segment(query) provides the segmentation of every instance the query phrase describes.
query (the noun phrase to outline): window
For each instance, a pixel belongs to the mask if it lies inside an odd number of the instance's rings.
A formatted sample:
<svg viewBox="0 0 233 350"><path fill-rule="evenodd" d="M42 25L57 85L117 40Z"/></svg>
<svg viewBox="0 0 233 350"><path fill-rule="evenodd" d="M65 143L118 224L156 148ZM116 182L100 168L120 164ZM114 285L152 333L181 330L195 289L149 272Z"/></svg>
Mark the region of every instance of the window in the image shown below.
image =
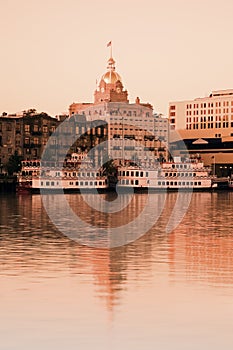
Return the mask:
<svg viewBox="0 0 233 350"><path fill-rule="evenodd" d="M24 124L24 131L26 132L30 132L30 125L26 124L25 126Z"/></svg>
<svg viewBox="0 0 233 350"><path fill-rule="evenodd" d="M9 122L7 125L7 131L12 131L12 126Z"/></svg>
<svg viewBox="0 0 233 350"><path fill-rule="evenodd" d="M43 130L42 128L43 132L43 133L47 133L48 131L48 127L47 126L43 126Z"/></svg>

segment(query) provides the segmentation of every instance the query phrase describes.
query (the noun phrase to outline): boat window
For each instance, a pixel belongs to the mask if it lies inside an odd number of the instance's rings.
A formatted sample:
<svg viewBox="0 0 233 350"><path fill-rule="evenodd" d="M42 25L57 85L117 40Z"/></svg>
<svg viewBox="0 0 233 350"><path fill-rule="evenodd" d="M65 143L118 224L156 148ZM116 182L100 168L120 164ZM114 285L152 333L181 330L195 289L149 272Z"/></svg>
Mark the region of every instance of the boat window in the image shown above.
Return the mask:
<svg viewBox="0 0 233 350"><path fill-rule="evenodd" d="M94 182L95 186L97 186L97 181Z"/></svg>
<svg viewBox="0 0 233 350"><path fill-rule="evenodd" d="M47 180L46 185L46 186L50 186L48 185L50 184Z"/></svg>
<svg viewBox="0 0 233 350"><path fill-rule="evenodd" d="M189 182L186 182L186 185L189 186Z"/></svg>
<svg viewBox="0 0 233 350"><path fill-rule="evenodd" d="M79 186L79 182L77 180L76 185L77 186Z"/></svg>
<svg viewBox="0 0 233 350"><path fill-rule="evenodd" d="M123 175L121 176L125 176L125 171L123 171Z"/></svg>
<svg viewBox="0 0 233 350"><path fill-rule="evenodd" d="M181 182L178 182L178 185L181 186Z"/></svg>
<svg viewBox="0 0 233 350"><path fill-rule="evenodd" d="M194 182L194 185L197 186L197 182Z"/></svg>
<svg viewBox="0 0 233 350"><path fill-rule="evenodd" d="M129 176L129 171L127 171L126 174L126 176Z"/></svg>
<svg viewBox="0 0 233 350"><path fill-rule="evenodd" d="M165 177L169 176L168 175L168 173L165 173Z"/></svg>
<svg viewBox="0 0 233 350"><path fill-rule="evenodd" d="M177 182L174 182L174 185L177 186Z"/></svg>
<svg viewBox="0 0 233 350"><path fill-rule="evenodd" d="M129 184L129 180L126 180L126 184L128 185Z"/></svg>
<svg viewBox="0 0 233 350"><path fill-rule="evenodd" d="M88 182L86 180L85 182L85 186L88 186Z"/></svg>
<svg viewBox="0 0 233 350"><path fill-rule="evenodd" d="M93 182L91 180L90 185L93 186Z"/></svg>
<svg viewBox="0 0 233 350"><path fill-rule="evenodd" d="M134 171L131 171L131 176L134 176Z"/></svg>
<svg viewBox="0 0 233 350"><path fill-rule="evenodd" d="M125 184L125 180L123 180L121 181L123 185Z"/></svg>
<svg viewBox="0 0 233 350"><path fill-rule="evenodd" d="M161 185L161 181L158 181L158 185Z"/></svg>
<svg viewBox="0 0 233 350"><path fill-rule="evenodd" d="M175 178L176 174L176 173L174 173L173 175Z"/></svg>
<svg viewBox="0 0 233 350"><path fill-rule="evenodd" d="M54 186L54 181L52 181L51 184L51 186Z"/></svg>
<svg viewBox="0 0 233 350"><path fill-rule="evenodd" d="M132 179L131 182L132 186L134 183L134 181Z"/></svg>
<svg viewBox="0 0 233 350"><path fill-rule="evenodd" d="M146 177L148 177L149 176L147 171L146 173Z"/></svg>
<svg viewBox="0 0 233 350"><path fill-rule="evenodd" d="M182 182L182 185L185 186L185 182Z"/></svg>
<svg viewBox="0 0 233 350"><path fill-rule="evenodd" d="M169 181L168 182L167 180L166 185L169 186Z"/></svg>
<svg viewBox="0 0 233 350"><path fill-rule="evenodd" d="M173 181L171 181L170 184L171 185L173 186Z"/></svg>
<svg viewBox="0 0 233 350"><path fill-rule="evenodd" d="M140 176L139 175L139 172L137 170L136 172L136 177Z"/></svg>
<svg viewBox="0 0 233 350"><path fill-rule="evenodd" d="M43 186L43 181L41 181L41 186Z"/></svg>
<svg viewBox="0 0 233 350"><path fill-rule="evenodd" d="M138 185L139 183L139 181L137 180L135 180L135 185Z"/></svg>
<svg viewBox="0 0 233 350"><path fill-rule="evenodd" d="M83 186L83 181L81 181L80 184L80 186Z"/></svg>
<svg viewBox="0 0 233 350"><path fill-rule="evenodd" d="M198 185L201 185L201 182L198 182Z"/></svg>
<svg viewBox="0 0 233 350"><path fill-rule="evenodd" d="M140 176L143 177L143 172L140 172Z"/></svg>

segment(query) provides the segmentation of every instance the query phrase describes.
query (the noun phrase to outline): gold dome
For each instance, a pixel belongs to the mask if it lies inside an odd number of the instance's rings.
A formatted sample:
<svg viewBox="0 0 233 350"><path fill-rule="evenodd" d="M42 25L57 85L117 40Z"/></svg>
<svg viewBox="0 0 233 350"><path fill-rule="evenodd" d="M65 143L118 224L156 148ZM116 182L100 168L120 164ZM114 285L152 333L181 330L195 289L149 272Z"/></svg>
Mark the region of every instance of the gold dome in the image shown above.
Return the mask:
<svg viewBox="0 0 233 350"><path fill-rule="evenodd" d="M120 76L117 72L113 71L109 71L107 72L102 76L102 80L106 81L105 82L105 83L110 84L115 84L119 79L121 82L121 78Z"/></svg>

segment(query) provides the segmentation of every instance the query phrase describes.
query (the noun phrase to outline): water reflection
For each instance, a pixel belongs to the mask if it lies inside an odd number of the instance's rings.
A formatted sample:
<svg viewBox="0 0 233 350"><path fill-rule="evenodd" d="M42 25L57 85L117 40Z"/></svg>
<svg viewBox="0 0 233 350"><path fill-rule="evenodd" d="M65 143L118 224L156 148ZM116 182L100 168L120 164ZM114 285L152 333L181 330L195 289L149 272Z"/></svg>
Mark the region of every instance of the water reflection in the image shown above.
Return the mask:
<svg viewBox="0 0 233 350"><path fill-rule="evenodd" d="M166 226L176 200L177 194L172 192L166 198L166 204L158 221L150 231L134 243L110 250L106 249L96 249L82 246L62 235L52 224L43 208L40 196L6 196L1 198L0 254L1 266L0 275L20 274L27 273L32 275L36 278L42 275L53 278L61 273L71 275L93 276L98 296L105 297L108 308L112 308L119 297L119 292L130 283L129 279L144 281L151 283L150 275L160 270L163 264L163 272L168 273L172 281L176 281L176 274L184 280L191 280L200 283L221 284L233 284L233 252L232 193L195 193L188 211L180 226L170 234L166 234ZM77 211L86 221L96 225L113 225L121 224L139 215L146 200L146 195L137 195L132 203L127 206L125 214L94 213L83 201L80 195L69 195L68 200L72 208Z"/></svg>
<svg viewBox="0 0 233 350"><path fill-rule="evenodd" d="M3 321L0 328L1 345L3 349L75 349L108 349L112 347L126 349L158 348L163 349L187 349L208 348L217 349L221 346L231 349L233 344L231 324L232 318L233 272L233 240L232 205L233 193L194 193L190 206L180 225L172 233L167 233L167 224L177 200L177 193L170 193L166 197L161 216L152 229L133 243L112 249L99 249L81 245L65 236L52 224L43 208L40 196L1 196L0 243L1 317ZM79 195L68 195L67 199L74 211L78 212L84 220L97 226L122 224L139 215L146 200L146 195L137 195L132 202L125 206L125 214L105 213L94 213ZM105 200L112 200L111 195L102 195ZM55 196L53 202L56 211L56 200L60 199ZM159 204L159 196L154 203Z"/></svg>

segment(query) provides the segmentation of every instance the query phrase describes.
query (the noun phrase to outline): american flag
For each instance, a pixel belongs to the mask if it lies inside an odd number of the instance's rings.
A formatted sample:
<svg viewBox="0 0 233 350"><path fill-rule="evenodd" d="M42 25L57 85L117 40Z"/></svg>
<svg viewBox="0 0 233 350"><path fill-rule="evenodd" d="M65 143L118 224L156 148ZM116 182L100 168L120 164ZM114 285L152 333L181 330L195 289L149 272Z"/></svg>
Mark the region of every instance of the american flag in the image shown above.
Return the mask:
<svg viewBox="0 0 233 350"><path fill-rule="evenodd" d="M112 43L110 40L107 45L107 47L109 47L113 44Z"/></svg>

